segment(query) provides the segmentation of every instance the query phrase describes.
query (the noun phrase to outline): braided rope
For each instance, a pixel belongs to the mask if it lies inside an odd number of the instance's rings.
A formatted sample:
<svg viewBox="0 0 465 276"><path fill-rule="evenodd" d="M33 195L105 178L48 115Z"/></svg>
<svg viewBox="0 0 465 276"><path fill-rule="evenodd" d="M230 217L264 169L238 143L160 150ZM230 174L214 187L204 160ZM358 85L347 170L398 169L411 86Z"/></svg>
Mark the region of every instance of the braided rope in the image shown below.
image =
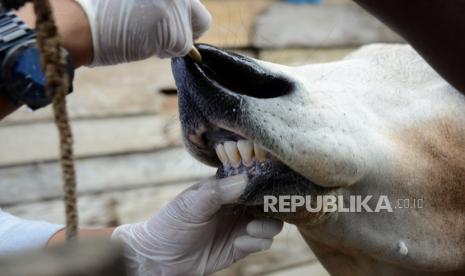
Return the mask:
<svg viewBox="0 0 465 276"><path fill-rule="evenodd" d="M33 0L36 17L36 26L37 42L41 55L41 62L46 78L46 90L49 96L53 98L53 106L55 123L58 130L60 142L60 160L62 172L64 195L66 218L66 239L70 240L77 237L78 223L77 201L76 194L76 182L73 152L73 139L66 106L66 91L68 91L69 80L65 72L65 62L61 48L62 43L56 26L54 22L52 11L48 0Z"/></svg>

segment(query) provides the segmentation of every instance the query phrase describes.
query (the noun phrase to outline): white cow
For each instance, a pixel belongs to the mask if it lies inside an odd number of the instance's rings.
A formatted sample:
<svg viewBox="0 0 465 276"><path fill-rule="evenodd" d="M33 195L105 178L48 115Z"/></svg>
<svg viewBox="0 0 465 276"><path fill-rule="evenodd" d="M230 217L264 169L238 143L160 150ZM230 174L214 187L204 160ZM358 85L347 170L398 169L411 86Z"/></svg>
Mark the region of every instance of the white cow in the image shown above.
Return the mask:
<svg viewBox="0 0 465 276"><path fill-rule="evenodd" d="M289 67L247 58L206 45L198 46L206 63L200 66L188 58L178 58L173 61L173 69L179 90L180 115L186 144L191 153L203 162L219 167L218 176L247 172L251 180L241 202L258 215L271 215L262 213L263 195L341 195L348 199L350 195L388 196L393 208L392 212L371 213L367 212L309 212L302 208L296 213L271 213L273 217L295 224L324 267L333 275L464 275L465 269L465 97L440 77L410 46L377 44L364 47L338 62ZM396 208L399 199L422 200L424 208Z"/></svg>

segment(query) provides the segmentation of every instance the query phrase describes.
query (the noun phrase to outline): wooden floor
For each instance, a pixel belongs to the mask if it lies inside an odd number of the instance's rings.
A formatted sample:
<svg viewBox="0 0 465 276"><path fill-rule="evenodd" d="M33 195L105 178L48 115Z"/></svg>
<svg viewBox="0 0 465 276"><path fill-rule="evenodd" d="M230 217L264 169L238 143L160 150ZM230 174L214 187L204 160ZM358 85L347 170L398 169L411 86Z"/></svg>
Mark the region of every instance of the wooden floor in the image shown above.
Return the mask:
<svg viewBox="0 0 465 276"><path fill-rule="evenodd" d="M176 96L166 95L161 92L175 89L169 60L150 59L145 61L111 67L90 69L82 68L77 71L74 93L68 97L69 108L75 140L75 144L79 199L80 223L84 226L103 226L118 223L130 223L146 219L189 185L214 174L215 169L203 165L192 159L182 147L178 120ZM31 113L24 108L0 123L0 208L24 218L40 219L58 223L64 223L59 167L57 161L57 136L50 108ZM232 49L255 58L293 66L340 59L354 49L352 45L340 45L334 48L254 48L255 22L277 0L204 0L213 15L213 27L201 41ZM256 254L215 275L231 275L328 275L302 239L294 226L286 225L285 230L279 235L270 251ZM325 5L348 5L349 0L327 0Z"/></svg>

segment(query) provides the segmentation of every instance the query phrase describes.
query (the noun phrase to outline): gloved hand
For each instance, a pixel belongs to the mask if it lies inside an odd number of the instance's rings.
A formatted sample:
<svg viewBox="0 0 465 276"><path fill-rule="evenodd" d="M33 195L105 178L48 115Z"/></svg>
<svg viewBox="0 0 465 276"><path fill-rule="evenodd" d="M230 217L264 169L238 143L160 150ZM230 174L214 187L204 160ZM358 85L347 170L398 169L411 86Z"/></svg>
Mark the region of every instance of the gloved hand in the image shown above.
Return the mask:
<svg viewBox="0 0 465 276"><path fill-rule="evenodd" d="M185 56L193 46L193 39L197 39L209 28L211 21L211 16L200 0L75 0L81 5L89 20L92 34L94 57L91 66L109 65L139 60L154 56L164 57Z"/></svg>
<svg viewBox="0 0 465 276"><path fill-rule="evenodd" d="M223 269L249 254L270 248L274 236L282 230L282 222L273 220L251 220L243 214L237 214L228 206L223 205L236 201L246 186L246 176L236 176L220 180L211 179L204 183L196 184L186 190L146 222L119 226L113 233L113 238L122 241L125 247L125 255L129 261L128 266L132 275L205 275Z"/></svg>

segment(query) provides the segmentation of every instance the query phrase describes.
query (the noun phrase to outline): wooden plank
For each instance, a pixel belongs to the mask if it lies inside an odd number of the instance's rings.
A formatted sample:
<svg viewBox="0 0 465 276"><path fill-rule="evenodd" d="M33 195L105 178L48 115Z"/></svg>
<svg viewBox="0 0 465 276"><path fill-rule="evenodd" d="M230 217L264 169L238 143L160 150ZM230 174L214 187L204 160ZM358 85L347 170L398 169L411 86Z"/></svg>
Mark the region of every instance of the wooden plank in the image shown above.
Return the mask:
<svg viewBox="0 0 465 276"><path fill-rule="evenodd" d="M209 167L193 159L184 149L179 147L155 152L130 154L106 157L83 159L76 161L76 169L78 184L78 193L84 194L121 189L128 189L140 187L162 185L166 183L180 182L208 177L215 174L216 168ZM24 202L32 202L47 199L60 198L62 194L61 179L61 173L57 161L52 163L36 164L4 168L0 168L0 205L9 205Z"/></svg>
<svg viewBox="0 0 465 276"><path fill-rule="evenodd" d="M297 66L316 63L322 63L334 61L339 60L343 58L351 52L357 48L317 48L313 49L303 48L301 49L277 49L261 50L259 53L259 58L263 60L275 63L288 65L293 66Z"/></svg>
<svg viewBox="0 0 465 276"><path fill-rule="evenodd" d="M180 131L177 115L149 116L142 116L75 121L72 126L74 135L75 147L75 153L78 158L136 151L145 151L163 148L180 144ZM26 125L16 125L0 127L0 166L12 165L51 160L56 160L58 155L58 138L55 125L51 122Z"/></svg>
<svg viewBox="0 0 465 276"><path fill-rule="evenodd" d="M162 59L152 58L147 60L114 66L91 68L81 68L77 71L74 83L75 91L68 96L68 108L71 119L105 118L115 116L129 116L149 114L175 114L177 110L177 102L175 94L171 96L163 95L160 91L166 89L176 90L169 59ZM53 121L51 106L32 112L23 107L0 122L0 127L17 124L49 121ZM254 57L253 51L235 49L236 52Z"/></svg>
<svg viewBox="0 0 465 276"><path fill-rule="evenodd" d="M120 191L114 191L97 194L92 194L80 196L78 205L80 213L79 218L82 226L103 226L114 220L108 208L108 201L115 201L115 212L117 216L116 220L122 223L133 223L146 220L183 190L194 182L184 182L179 184ZM276 238L271 250L251 255L231 267L216 274L217 276L258 275L288 267L290 267L315 260L315 257L293 225L286 225L283 231ZM57 223L64 223L63 203L59 200L49 201L8 207L3 210L24 218L45 220Z"/></svg>
<svg viewBox="0 0 465 276"><path fill-rule="evenodd" d="M143 61L109 67L85 68L81 68L76 71L76 77L74 83L74 92L68 96L68 107L71 118L81 118L119 116L161 112L166 102L172 100L169 98L160 94L159 90L163 88L175 88L174 81L171 71L170 60L153 58ZM23 108L6 118L2 123L2 125L24 122L52 120L52 115L51 108L49 107L34 112L31 112Z"/></svg>
<svg viewBox="0 0 465 276"><path fill-rule="evenodd" d="M110 216L114 213L118 214L116 220L122 223L134 223L149 218L157 210L158 210L167 203L179 193L196 181L189 181L163 186L156 186L137 189L130 189L113 191L109 191L102 193L88 194L80 195L78 200L79 216L79 221L81 226L86 226L95 227L107 225L108 221L116 219ZM23 218L30 219L43 220L55 223L64 223L64 206L61 199L47 201L30 203L4 207L3 210L10 213ZM116 201L115 210L111 210L109 204Z"/></svg>
<svg viewBox="0 0 465 276"><path fill-rule="evenodd" d="M212 44L219 47L234 48L248 47L252 46L252 40L255 29L255 21L258 15L262 13L271 3L276 2L276 0L204 0L203 2L211 13L213 19L211 29L198 42Z"/></svg>
<svg viewBox="0 0 465 276"><path fill-rule="evenodd" d="M369 43L380 42L402 42L403 40L374 17L354 4L312 5L297 5L279 2L270 6L262 16L257 19L256 31L254 37L253 45L258 48L315 47L340 47L355 46Z"/></svg>

